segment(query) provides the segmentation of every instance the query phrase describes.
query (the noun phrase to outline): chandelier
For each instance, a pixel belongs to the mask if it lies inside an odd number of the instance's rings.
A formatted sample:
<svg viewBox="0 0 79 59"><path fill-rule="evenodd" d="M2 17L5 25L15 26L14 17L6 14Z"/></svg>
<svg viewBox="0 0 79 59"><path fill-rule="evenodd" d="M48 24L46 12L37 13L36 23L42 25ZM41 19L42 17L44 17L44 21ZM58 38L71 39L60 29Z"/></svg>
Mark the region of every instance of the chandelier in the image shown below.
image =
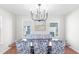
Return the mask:
<svg viewBox="0 0 79 59"><path fill-rule="evenodd" d="M38 4L38 8L36 10L32 10L31 13L32 20L36 21L40 21L38 22L43 21L47 20L48 16L47 10L43 9L41 9L41 4Z"/></svg>

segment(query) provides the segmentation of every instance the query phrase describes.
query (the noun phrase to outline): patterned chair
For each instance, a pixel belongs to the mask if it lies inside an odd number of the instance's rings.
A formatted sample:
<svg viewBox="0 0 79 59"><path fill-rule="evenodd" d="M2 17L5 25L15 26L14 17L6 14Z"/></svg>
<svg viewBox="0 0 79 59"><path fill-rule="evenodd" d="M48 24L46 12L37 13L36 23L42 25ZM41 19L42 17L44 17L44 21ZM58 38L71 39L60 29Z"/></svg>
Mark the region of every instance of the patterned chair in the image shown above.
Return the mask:
<svg viewBox="0 0 79 59"><path fill-rule="evenodd" d="M63 54L64 53L65 41L61 40L56 40L58 41L52 40L53 44L52 42L52 54Z"/></svg>
<svg viewBox="0 0 79 59"><path fill-rule="evenodd" d="M24 54L30 54L30 42L33 42L34 49L34 53L37 54L47 54L47 52L48 40L33 40L21 41L22 40L16 42L17 52L17 53ZM65 42L62 40L56 40L58 41L52 40L52 52L50 53L55 54L63 54L64 52Z"/></svg>
<svg viewBox="0 0 79 59"><path fill-rule="evenodd" d="M47 52L47 50L48 40L37 40L34 45L34 48L35 54L46 54Z"/></svg>
<svg viewBox="0 0 79 59"><path fill-rule="evenodd" d="M29 54L30 52L29 46L29 42L25 41L19 41L21 42L16 42L17 53L20 54Z"/></svg>

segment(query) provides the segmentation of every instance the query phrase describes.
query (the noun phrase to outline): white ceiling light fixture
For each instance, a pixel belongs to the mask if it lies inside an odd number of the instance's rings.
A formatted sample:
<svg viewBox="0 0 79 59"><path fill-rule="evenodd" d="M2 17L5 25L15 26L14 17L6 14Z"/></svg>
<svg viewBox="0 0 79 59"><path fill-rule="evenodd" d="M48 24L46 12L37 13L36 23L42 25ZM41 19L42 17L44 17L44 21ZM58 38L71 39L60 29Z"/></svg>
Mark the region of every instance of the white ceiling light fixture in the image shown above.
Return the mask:
<svg viewBox="0 0 79 59"><path fill-rule="evenodd" d="M48 17L48 13L47 10L46 10L42 8L41 9L41 4L38 4L38 8L34 10L31 11L31 14L32 20L36 21L40 21L38 22L42 21L46 21Z"/></svg>

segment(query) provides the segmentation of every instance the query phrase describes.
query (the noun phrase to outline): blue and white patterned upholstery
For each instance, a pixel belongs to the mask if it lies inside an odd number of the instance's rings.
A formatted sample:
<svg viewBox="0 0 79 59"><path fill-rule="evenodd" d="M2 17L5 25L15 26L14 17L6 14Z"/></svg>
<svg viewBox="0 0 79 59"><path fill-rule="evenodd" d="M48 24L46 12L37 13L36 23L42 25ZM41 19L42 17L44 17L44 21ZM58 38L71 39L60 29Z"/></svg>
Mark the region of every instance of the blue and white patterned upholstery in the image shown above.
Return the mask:
<svg viewBox="0 0 79 59"><path fill-rule="evenodd" d="M39 53L44 54L48 53L47 52L48 40L35 40L38 41L34 43L35 45L34 46L34 50L35 54L41 54Z"/></svg>
<svg viewBox="0 0 79 59"><path fill-rule="evenodd" d="M46 39L47 40L43 40L39 39L41 40L33 40L21 41L21 40L16 42L17 52L18 53L26 54L30 54L30 47L29 43L32 42L33 42L34 49L34 53L37 54L46 54L47 52L48 40ZM52 44L52 52L50 53L55 54L60 54L64 53L65 42L62 40L51 40Z"/></svg>
<svg viewBox="0 0 79 59"><path fill-rule="evenodd" d="M17 53L23 54L27 54L25 53L29 54L30 53L29 42L25 41L19 41L21 42L16 42Z"/></svg>
<svg viewBox="0 0 79 59"><path fill-rule="evenodd" d="M65 41L61 40L56 40L58 41L52 40L52 54L60 54L64 53Z"/></svg>

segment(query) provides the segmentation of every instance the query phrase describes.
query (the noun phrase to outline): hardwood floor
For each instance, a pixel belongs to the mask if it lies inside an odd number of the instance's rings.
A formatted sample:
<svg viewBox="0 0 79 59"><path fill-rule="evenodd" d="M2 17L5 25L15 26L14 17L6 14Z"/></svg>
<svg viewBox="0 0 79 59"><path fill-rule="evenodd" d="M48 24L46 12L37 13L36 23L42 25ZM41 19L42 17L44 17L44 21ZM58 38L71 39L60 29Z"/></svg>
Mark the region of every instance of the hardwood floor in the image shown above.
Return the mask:
<svg viewBox="0 0 79 59"><path fill-rule="evenodd" d="M17 51L15 46L9 49L9 50L4 53L5 54L18 54L16 53Z"/></svg>
<svg viewBox="0 0 79 59"><path fill-rule="evenodd" d="M17 52L16 47L17 46L13 46L13 47L4 53L5 54L16 54L16 50ZM72 48L66 47L65 48L65 54L78 54L78 53L71 49Z"/></svg>
<svg viewBox="0 0 79 59"><path fill-rule="evenodd" d="M65 51L64 49L65 53L66 54L79 54L77 52L72 49L68 47L65 47Z"/></svg>

